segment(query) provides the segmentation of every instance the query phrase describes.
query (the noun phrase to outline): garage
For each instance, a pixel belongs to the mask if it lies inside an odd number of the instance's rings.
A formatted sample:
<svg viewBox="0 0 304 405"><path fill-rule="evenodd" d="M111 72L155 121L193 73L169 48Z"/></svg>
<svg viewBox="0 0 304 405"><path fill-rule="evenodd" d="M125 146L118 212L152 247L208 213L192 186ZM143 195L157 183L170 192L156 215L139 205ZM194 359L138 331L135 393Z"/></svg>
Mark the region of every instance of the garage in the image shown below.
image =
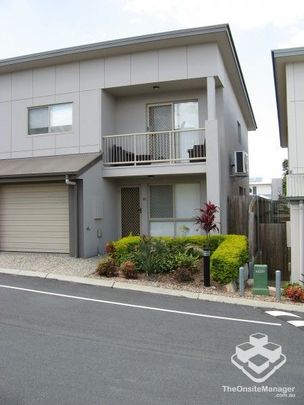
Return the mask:
<svg viewBox="0 0 304 405"><path fill-rule="evenodd" d="M63 253L75 257L87 257L96 254L100 245L99 232L101 219L97 215L97 208L93 208L101 201L100 192L100 182L102 171L102 153L83 153L81 154L5 159L0 159L0 252L17 252Z"/></svg>
<svg viewBox="0 0 304 405"><path fill-rule="evenodd" d="M69 238L69 210L68 187L62 182L59 183L10 184L0 186L0 251L45 252L70 253Z"/></svg>

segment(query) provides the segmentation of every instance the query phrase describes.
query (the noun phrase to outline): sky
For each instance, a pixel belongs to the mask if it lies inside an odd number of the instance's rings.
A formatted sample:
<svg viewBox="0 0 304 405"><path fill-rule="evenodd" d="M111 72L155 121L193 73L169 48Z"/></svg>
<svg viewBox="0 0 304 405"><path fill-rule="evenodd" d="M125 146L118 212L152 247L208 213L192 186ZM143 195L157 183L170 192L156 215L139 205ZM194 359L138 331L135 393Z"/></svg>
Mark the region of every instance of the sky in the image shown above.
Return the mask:
<svg viewBox="0 0 304 405"><path fill-rule="evenodd" d="M0 0L0 59L55 49L114 39L179 29L229 23L258 127L257 131L249 133L250 177L262 177L265 181L282 175L282 162L287 156L287 149L280 149L271 55L271 50L291 47L304 46L304 0L214 0L210 1L200 0L28 0Z"/></svg>

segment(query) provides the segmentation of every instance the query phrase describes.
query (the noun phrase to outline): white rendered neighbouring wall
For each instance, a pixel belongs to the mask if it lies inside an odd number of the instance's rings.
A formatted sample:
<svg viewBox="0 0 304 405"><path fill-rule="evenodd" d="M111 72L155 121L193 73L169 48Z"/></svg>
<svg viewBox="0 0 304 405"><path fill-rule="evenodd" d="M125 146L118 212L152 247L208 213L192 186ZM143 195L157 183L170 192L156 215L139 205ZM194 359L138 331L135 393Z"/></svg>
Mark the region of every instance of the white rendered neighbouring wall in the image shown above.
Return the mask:
<svg viewBox="0 0 304 405"><path fill-rule="evenodd" d="M288 129L288 149L289 171L290 175L299 175L304 174L304 109L304 63L288 63L286 66L286 86ZM291 202L290 206L291 226L291 281L296 282L300 279L304 279L303 272L304 274L304 209L303 205L304 199L304 194L302 201L299 196L298 200ZM288 196L288 187L287 194Z"/></svg>

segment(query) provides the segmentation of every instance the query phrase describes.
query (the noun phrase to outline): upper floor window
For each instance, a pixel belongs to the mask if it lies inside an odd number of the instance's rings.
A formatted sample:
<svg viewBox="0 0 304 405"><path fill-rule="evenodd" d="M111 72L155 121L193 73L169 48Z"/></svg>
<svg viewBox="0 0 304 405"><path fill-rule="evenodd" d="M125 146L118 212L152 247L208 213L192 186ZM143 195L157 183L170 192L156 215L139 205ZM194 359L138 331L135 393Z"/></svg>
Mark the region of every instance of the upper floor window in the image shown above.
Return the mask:
<svg viewBox="0 0 304 405"><path fill-rule="evenodd" d="M72 103L61 103L52 105L37 107L30 108L28 111L28 134L40 134L47 133L66 132L72 130L73 116L73 107Z"/></svg>

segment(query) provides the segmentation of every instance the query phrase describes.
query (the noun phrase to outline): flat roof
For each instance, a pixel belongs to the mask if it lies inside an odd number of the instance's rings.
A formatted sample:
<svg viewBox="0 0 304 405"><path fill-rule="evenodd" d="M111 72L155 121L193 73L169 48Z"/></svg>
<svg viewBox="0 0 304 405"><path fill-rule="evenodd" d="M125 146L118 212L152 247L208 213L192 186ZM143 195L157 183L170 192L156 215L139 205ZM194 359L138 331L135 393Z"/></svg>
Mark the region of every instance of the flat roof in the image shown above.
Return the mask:
<svg viewBox="0 0 304 405"><path fill-rule="evenodd" d="M12 178L33 177L58 176L61 175L71 175L78 176L84 172L99 160L101 159L102 155L101 153L88 153L84 154L66 155L22 158L10 159L0 159L0 179Z"/></svg>
<svg viewBox="0 0 304 405"><path fill-rule="evenodd" d="M289 63L304 62L304 47L298 47L296 48L292 48L273 50L271 51L272 58L275 88L277 109L278 119L279 125L280 141L281 147L288 147L288 133L287 110L286 82L286 64Z"/></svg>
<svg viewBox="0 0 304 405"><path fill-rule="evenodd" d="M7 73L22 70L43 67L58 64L77 62L84 60L150 50L155 49L162 49L174 46L182 46L205 43L216 43L220 49L227 72L237 96L249 130L255 130L257 127L249 97L230 29L228 24L221 24L212 26L193 28L132 37L66 48L38 53L0 60L0 73Z"/></svg>

